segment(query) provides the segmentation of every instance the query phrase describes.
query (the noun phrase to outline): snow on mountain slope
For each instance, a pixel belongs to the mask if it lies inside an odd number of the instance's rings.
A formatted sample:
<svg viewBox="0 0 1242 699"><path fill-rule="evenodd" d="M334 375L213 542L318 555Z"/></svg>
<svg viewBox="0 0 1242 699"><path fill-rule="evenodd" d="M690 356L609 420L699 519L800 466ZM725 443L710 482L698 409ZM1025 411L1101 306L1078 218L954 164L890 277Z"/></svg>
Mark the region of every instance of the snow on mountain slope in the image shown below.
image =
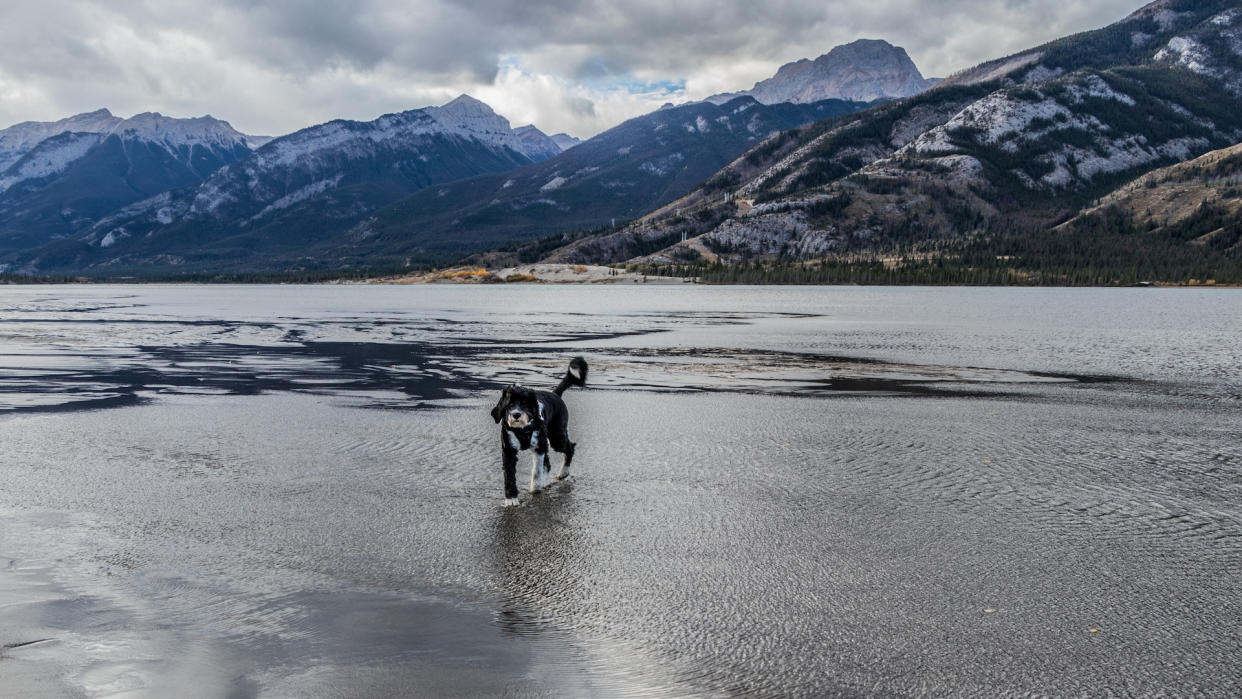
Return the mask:
<svg viewBox="0 0 1242 699"><path fill-rule="evenodd" d="M232 162L238 149L250 150L249 137L236 131L226 122L207 116L185 119L167 117L157 113L142 113L126 119L115 117L106 108L53 122L25 122L0 131L0 193L21 182L46 178L65 171L76 161L87 156L94 147L113 135L122 141L149 143L165 150L192 169L201 171L198 177L204 177L221 164L220 159ZM205 157L201 151L195 159L195 148L206 149L211 155Z"/></svg>
<svg viewBox="0 0 1242 699"><path fill-rule="evenodd" d="M63 171L72 163L82 157L99 142L99 135L91 133L65 132L45 139L25 154L0 175L0 194L21 181L47 177Z"/></svg>
<svg viewBox="0 0 1242 699"><path fill-rule="evenodd" d="M4 172L24 155L46 139L64 133L105 133L121 123L122 119L113 115L105 108L92 112L80 114L53 122L23 122L4 129L0 131L0 172Z"/></svg>
<svg viewBox="0 0 1242 699"><path fill-rule="evenodd" d="M1155 60L1180 66L1199 74L1220 80L1236 95L1242 96L1242 72L1238 68L1242 61L1242 8L1235 8L1215 15L1207 24L1193 31L1179 34L1171 39L1155 55Z"/></svg>

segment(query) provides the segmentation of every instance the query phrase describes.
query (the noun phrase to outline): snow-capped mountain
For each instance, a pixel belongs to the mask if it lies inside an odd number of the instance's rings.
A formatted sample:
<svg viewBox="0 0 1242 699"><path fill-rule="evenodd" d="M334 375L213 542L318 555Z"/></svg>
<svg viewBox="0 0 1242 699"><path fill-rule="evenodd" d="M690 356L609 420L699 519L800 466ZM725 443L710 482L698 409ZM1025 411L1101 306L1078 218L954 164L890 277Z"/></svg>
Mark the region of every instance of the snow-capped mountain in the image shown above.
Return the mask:
<svg viewBox="0 0 1242 699"><path fill-rule="evenodd" d="M113 115L105 108L96 111L73 116L53 122L23 122L4 129L0 131L0 172L4 172L25 154L32 150L46 139L64 133L105 133L124 120Z"/></svg>
<svg viewBox="0 0 1242 699"><path fill-rule="evenodd" d="M181 158L187 169L198 172L200 180L221 165L216 160L233 161L236 149L252 149L252 138L235 130L226 122L207 116L186 119L167 117L157 113L142 113L126 119L113 116L106 108L53 122L23 122L0 132L0 193L23 181L43 179L64 171L110 137L126 142L151 144Z"/></svg>
<svg viewBox="0 0 1242 699"><path fill-rule="evenodd" d="M739 96L748 95L765 104L786 102L807 103L828 99L840 99L867 102L885 98L903 98L920 93L936 83L937 79L925 79L904 49L882 40L861 39L851 43L839 46L813 60L804 59L783 65L773 77L759 82L751 90L712 96L707 100L719 104Z"/></svg>
<svg viewBox="0 0 1242 699"><path fill-rule="evenodd" d="M271 255L288 248L304 259L320 242L339 236L388 202L432 184L516 168L544 159L559 147L535 128L516 129L485 104L464 94L445 105L384 115L370 122L335 120L274 139L189 188L164 192L114 211L77 237L75 264L145 264L156 259L167 264L204 255L238 266L247 264L254 249ZM175 133L148 125L146 132L159 134L163 143L176 142L191 125ZM32 268L45 264L40 252L17 256ZM201 140L213 133L209 130L193 132ZM63 257L65 245L56 248Z"/></svg>
<svg viewBox="0 0 1242 699"><path fill-rule="evenodd" d="M174 118L155 113L141 113L127 119L115 116L106 108L51 122L24 122L0 130L0 172L4 172L46 139L66 133L107 135L114 134L122 137L164 144L173 148L197 145L231 148L239 142L252 149L272 140L268 137L246 135L234 130L227 122L215 119L209 115L196 118Z"/></svg>
<svg viewBox="0 0 1242 699"><path fill-rule="evenodd" d="M252 137L237 131L227 122L207 115L195 118L174 118L165 116L157 112L145 112L119 122L103 133L116 135L123 138L160 144L174 150L181 148L199 146L230 149L241 143L253 150L264 137Z"/></svg>
<svg viewBox="0 0 1242 699"><path fill-rule="evenodd" d="M722 105L699 102L663 108L629 120L544 161L508 172L486 175L427 188L393 203L359 226L358 235L366 237L369 254L440 260L490 245L611 224L638 216L685 193L751 146L781 131L829 117L852 113L865 107L866 103L829 100L808 104L762 104L750 97L740 97Z"/></svg>
<svg viewBox="0 0 1242 699"><path fill-rule="evenodd" d="M232 128L228 123L208 116L190 119L173 118L147 112L124 120L103 109L54 122L28 122L0 131L0 148L8 164L0 173L0 246L11 247L72 235L119 208L153 195L200 182L219 168L251 154L248 137Z"/></svg>

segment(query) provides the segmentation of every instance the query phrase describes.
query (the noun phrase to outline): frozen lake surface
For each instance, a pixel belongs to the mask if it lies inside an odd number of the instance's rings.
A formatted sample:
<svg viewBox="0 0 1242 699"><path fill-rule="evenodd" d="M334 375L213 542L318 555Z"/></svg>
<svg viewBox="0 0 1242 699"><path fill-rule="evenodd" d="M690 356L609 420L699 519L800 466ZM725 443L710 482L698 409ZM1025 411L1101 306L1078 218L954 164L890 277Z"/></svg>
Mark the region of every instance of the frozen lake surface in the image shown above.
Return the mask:
<svg viewBox="0 0 1242 699"><path fill-rule="evenodd" d="M91 286L0 287L0 696L893 696L1242 695L1242 291L1233 290L522 286ZM566 394L577 451L572 479L532 498L503 509L498 430L487 413L504 383L551 387L575 354L591 362L591 387Z"/></svg>

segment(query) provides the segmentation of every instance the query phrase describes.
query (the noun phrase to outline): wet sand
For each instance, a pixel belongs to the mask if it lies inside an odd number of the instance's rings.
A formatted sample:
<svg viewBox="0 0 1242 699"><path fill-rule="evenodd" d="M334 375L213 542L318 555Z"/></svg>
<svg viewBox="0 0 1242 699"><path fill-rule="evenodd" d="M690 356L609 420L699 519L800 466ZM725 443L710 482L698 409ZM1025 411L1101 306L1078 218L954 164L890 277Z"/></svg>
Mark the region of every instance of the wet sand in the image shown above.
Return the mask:
<svg viewBox="0 0 1242 699"><path fill-rule="evenodd" d="M1238 352L1229 306L1146 308L1127 316L1128 297L1087 295L1082 306L1040 314L1075 297L1024 293L966 312L959 296L855 296L773 297L759 309L737 295L602 297L609 310L582 316L571 298L556 312L490 313L494 292L476 286L465 296L408 296L413 289L346 289L348 296L253 298L251 290L174 290L172 298L66 298L53 288L0 319L5 340L0 491L0 669L18 693L53 696L514 696L925 696L1236 695L1241 692L1242 456L1236 437L1242 391L1232 371ZM578 451L572 479L511 509L502 508L495 427L486 413L503 382L548 383L574 353L592 361L592 387L567 394ZM530 288L539 305L555 291Z"/></svg>

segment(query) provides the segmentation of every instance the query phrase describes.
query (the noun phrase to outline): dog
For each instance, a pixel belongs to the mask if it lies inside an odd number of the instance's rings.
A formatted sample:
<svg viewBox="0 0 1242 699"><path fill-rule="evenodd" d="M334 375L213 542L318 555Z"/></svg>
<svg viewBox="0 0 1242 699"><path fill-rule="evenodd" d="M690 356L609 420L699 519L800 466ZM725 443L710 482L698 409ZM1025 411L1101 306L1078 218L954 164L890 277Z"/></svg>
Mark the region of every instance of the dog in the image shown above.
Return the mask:
<svg viewBox="0 0 1242 699"><path fill-rule="evenodd" d="M565 456L556 479L561 480L568 476L576 445L570 440L568 430L569 412L561 396L570 386L585 387L588 370L588 365L583 357L575 357L570 362L566 374L551 392L529 389L516 384L505 387L490 416L501 426L501 443L504 483L505 507L519 505L516 478L516 464L519 451L529 449L534 451L530 488L532 494L540 492L551 469L548 453L549 447Z"/></svg>

